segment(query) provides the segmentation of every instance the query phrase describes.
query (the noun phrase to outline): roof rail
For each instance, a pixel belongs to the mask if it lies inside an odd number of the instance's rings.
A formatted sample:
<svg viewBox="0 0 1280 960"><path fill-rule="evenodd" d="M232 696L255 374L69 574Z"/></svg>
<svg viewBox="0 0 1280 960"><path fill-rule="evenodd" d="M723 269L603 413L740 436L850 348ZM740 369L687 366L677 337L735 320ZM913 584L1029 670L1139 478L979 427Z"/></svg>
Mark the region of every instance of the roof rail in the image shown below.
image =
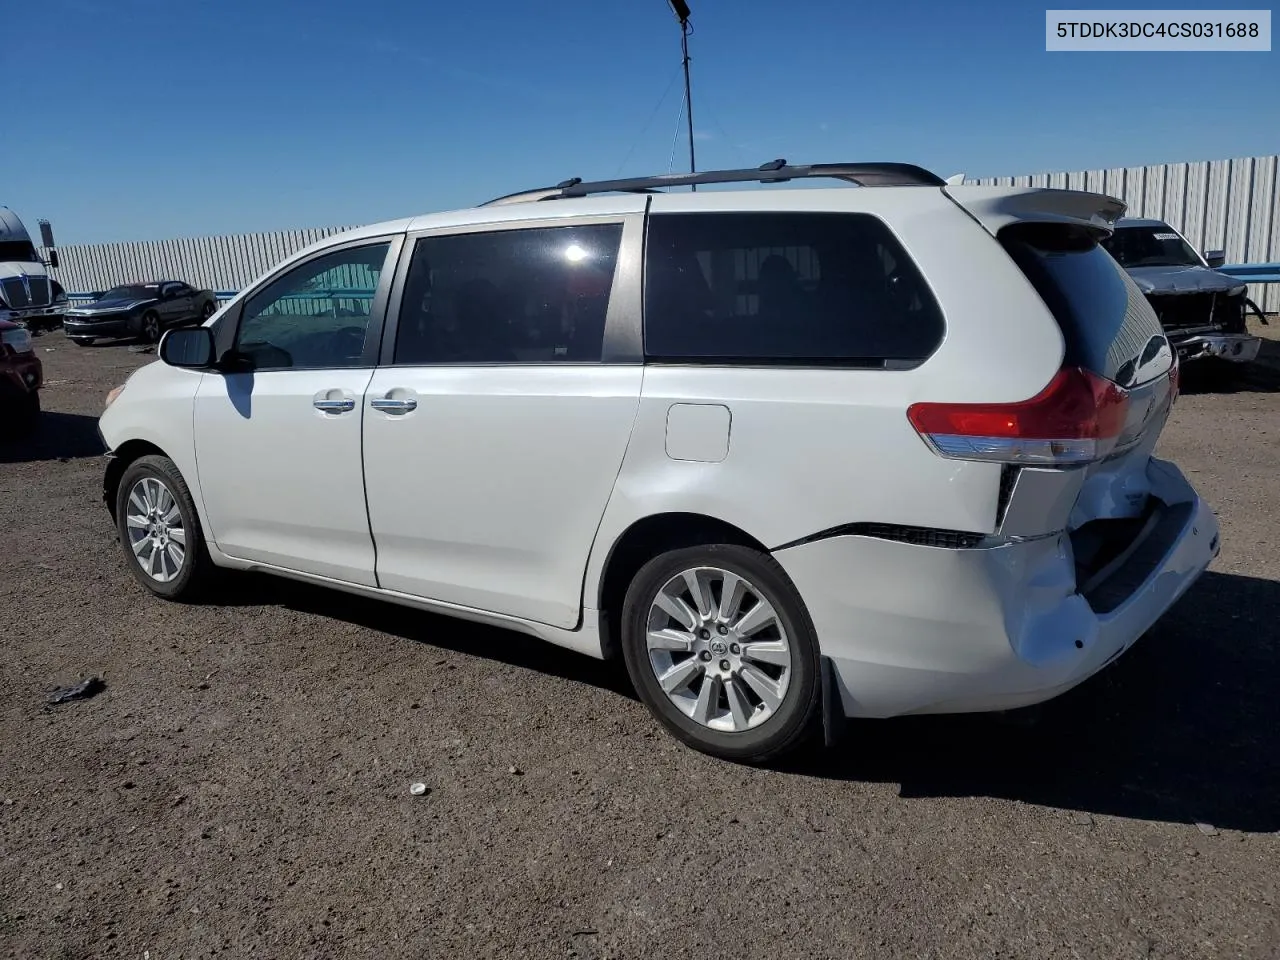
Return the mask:
<svg viewBox="0 0 1280 960"><path fill-rule="evenodd" d="M912 164L892 162L876 163L841 163L789 165L781 158L752 169L722 170L688 174L671 174L637 178L589 182L576 178L564 181L555 186L519 192L494 199L482 205L490 205L580 197L609 192L653 193L661 188L719 183L751 182L772 183L811 178L830 178L865 186L945 186L944 180L926 169Z"/></svg>

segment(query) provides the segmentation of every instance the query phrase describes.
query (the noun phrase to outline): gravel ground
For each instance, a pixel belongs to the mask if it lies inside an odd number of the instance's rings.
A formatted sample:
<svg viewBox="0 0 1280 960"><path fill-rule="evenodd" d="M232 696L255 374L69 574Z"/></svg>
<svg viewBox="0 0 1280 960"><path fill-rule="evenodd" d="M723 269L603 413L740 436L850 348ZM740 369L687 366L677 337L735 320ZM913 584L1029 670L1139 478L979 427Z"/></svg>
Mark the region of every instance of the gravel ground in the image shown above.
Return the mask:
<svg viewBox="0 0 1280 960"><path fill-rule="evenodd" d="M0 954L16 957L701 957L1276 957L1280 952L1280 695L1280 517L1268 506L1280 492L1280 340L1266 344L1266 361L1224 388L1190 383L1161 442L1221 514L1224 552L1208 574L1142 643L1104 674L1028 717L925 718L852 724L838 749L809 751L781 769L747 769L696 755L662 734L614 668L518 636L264 578L242 578L224 606L184 607L149 598L128 578L102 503L95 419L106 390L150 357L117 345L80 349L53 333L36 340L48 376L42 437L35 445L0 447L0 611ZM92 700L45 708L51 690L97 672L109 687Z"/></svg>

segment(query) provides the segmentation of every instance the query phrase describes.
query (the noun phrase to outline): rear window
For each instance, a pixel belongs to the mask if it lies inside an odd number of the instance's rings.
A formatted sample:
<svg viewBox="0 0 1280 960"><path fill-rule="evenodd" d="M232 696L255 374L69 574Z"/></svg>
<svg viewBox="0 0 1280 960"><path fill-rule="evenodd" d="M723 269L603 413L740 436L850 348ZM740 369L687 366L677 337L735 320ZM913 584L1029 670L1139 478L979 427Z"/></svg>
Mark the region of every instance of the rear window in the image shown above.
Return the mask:
<svg viewBox="0 0 1280 960"><path fill-rule="evenodd" d="M1132 279L1090 233L1078 228L1054 224L1023 224L1007 227L1000 232L1000 241L1027 277L1056 318L1064 336L1068 365L1084 367L1124 386L1132 385L1139 370L1165 346L1163 330L1156 314Z"/></svg>
<svg viewBox="0 0 1280 960"><path fill-rule="evenodd" d="M756 364L769 363L897 367L914 366L935 351L945 331L941 310L913 262L881 220L865 214L781 213L732 213L724 214L654 214L648 221L644 316L646 357L656 360Z"/></svg>

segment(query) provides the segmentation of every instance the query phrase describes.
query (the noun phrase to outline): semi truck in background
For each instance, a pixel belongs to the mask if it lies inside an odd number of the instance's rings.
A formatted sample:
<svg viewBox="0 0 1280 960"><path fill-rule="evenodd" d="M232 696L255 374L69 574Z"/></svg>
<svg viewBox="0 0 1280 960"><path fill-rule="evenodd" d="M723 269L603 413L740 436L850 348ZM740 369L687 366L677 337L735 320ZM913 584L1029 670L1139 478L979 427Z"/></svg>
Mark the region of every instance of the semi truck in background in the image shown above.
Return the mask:
<svg viewBox="0 0 1280 960"><path fill-rule="evenodd" d="M48 272L57 268L58 258L48 221L40 221L42 245L47 251L48 260L42 258L20 218L7 207L0 206L0 443L30 434L37 428L40 417L40 391L43 386L43 369L32 343L32 333L60 326L67 306L66 293Z"/></svg>
<svg viewBox="0 0 1280 960"><path fill-rule="evenodd" d="M0 320L18 324L33 332L60 327L67 307L66 292L51 275L49 269L58 267L58 256L54 244L51 228L47 221L40 221L42 245L48 250L48 260L42 259L21 219L8 207L0 206Z"/></svg>

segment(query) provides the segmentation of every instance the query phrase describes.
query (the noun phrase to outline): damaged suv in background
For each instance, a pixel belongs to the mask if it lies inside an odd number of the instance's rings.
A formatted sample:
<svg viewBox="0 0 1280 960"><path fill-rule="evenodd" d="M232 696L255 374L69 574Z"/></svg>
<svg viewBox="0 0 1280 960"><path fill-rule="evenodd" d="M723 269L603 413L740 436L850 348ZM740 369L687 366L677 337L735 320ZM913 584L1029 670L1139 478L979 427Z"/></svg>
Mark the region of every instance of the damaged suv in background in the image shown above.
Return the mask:
<svg viewBox="0 0 1280 960"><path fill-rule="evenodd" d="M1151 304L1181 361L1211 357L1240 362L1252 361L1259 353L1260 339L1247 333L1246 314L1250 308L1266 323L1260 308L1246 297L1247 287L1243 281L1213 269L1223 264L1225 255L1219 252L1203 258L1180 233L1162 220L1125 218L1117 220L1113 234L1101 244L1124 267Z"/></svg>

